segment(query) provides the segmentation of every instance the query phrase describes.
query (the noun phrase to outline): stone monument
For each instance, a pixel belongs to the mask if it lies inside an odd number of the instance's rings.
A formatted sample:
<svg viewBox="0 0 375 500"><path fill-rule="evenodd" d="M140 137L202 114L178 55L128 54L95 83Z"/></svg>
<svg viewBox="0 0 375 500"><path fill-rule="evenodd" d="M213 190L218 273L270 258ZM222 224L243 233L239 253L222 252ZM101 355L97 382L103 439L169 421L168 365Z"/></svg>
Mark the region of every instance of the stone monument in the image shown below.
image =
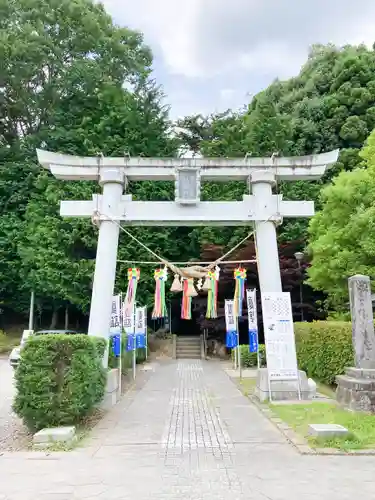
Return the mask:
<svg viewBox="0 0 375 500"><path fill-rule="evenodd" d="M336 394L337 400L342 406L354 411L375 412L375 337L371 293L371 285L369 276L358 275L349 278L349 288L350 306L352 322L352 337L354 352L355 367L346 368L346 374L337 377L337 383L338 385Z"/></svg>

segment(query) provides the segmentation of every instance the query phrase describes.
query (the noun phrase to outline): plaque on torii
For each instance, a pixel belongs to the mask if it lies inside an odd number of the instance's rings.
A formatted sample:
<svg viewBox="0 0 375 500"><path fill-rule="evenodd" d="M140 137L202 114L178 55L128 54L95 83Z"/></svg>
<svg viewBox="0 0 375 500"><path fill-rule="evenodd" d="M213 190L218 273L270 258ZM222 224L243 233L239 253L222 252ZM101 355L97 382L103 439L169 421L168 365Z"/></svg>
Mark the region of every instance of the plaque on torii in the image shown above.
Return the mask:
<svg viewBox="0 0 375 500"><path fill-rule="evenodd" d="M222 226L255 225L258 251L258 271L261 292L282 292L275 223L281 223L284 218L311 217L314 213L314 203L310 201L284 201L281 195L271 193L276 181L319 180L328 167L337 161L339 151L307 156L285 158L281 157L259 158L247 157L242 159L206 158L131 158L80 157L60 154L37 149L38 161L57 178L64 180L97 180L103 188L103 195L94 195L91 201L61 201L60 215L64 217L95 217L99 225L99 233L90 317L89 334L108 337L111 306L116 270L119 224L157 226L192 226L203 225ZM127 181L151 181L173 181L175 185L175 201L133 201L131 195L123 193ZM252 194L244 195L242 201L200 201L201 183L205 181L225 182L241 180L249 182Z"/></svg>

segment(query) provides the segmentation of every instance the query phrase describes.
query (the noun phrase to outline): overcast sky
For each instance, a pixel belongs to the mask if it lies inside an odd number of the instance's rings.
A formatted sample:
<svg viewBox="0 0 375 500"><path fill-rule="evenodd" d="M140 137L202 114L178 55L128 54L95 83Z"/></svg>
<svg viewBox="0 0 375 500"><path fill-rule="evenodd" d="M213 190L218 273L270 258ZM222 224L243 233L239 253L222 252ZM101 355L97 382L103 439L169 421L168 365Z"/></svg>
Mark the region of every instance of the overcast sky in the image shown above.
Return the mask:
<svg viewBox="0 0 375 500"><path fill-rule="evenodd" d="M307 55L309 46L314 43L333 43L341 45L348 43L365 43L371 45L375 39L375 0L170 0L101 0L117 24L141 30L153 51L156 81L162 84L172 107L171 113L173 118L199 112L206 114L231 108L237 108L249 101L249 97L268 85L275 77L284 78L297 74Z"/></svg>

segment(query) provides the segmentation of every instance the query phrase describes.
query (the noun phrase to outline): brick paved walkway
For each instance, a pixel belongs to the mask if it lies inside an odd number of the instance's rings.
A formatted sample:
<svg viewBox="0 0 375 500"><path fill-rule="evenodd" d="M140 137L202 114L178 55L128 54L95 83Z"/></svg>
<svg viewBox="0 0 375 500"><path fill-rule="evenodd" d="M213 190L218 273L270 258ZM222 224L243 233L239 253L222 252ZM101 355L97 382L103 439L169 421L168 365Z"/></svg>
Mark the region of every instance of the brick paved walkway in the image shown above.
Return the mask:
<svg viewBox="0 0 375 500"><path fill-rule="evenodd" d="M237 389L222 370L219 363L187 361L160 364L139 392L128 395L100 424L84 449L67 454L57 454L44 458L40 453L24 454L4 454L0 459L0 500L110 499L165 500L189 499L194 500L248 499L261 500L345 500L360 496L361 500L373 500L375 493L374 473L375 459L371 457L337 457L301 456L288 444L280 434Z"/></svg>

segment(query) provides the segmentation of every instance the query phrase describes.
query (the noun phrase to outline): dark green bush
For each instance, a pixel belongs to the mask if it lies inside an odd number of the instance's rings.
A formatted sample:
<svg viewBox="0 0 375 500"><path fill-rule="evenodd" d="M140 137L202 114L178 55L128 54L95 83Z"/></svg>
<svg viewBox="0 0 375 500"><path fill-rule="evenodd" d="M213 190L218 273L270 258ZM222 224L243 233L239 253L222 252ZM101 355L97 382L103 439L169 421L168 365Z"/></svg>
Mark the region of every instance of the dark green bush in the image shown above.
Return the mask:
<svg viewBox="0 0 375 500"><path fill-rule="evenodd" d="M298 363L300 369L306 371L308 376L330 385L335 383L336 376L344 373L346 367L353 366L354 360L354 355L352 343L351 322L320 321L311 323L294 323Z"/></svg>
<svg viewBox="0 0 375 500"><path fill-rule="evenodd" d="M241 366L244 368L248 368L257 367L257 353L249 353L249 345L240 345L241 355ZM259 345L260 363L260 367L266 366L265 345ZM234 361L234 351L232 348L231 355Z"/></svg>
<svg viewBox="0 0 375 500"><path fill-rule="evenodd" d="M122 373L125 375L128 371L128 370L132 368L133 358L133 352L126 352L127 340L127 336L123 335L121 340L122 366ZM112 346L112 338L110 338L109 343L109 355L108 366L111 368L118 368L118 359L114 356ZM136 363L138 364L143 363L146 359L146 349L136 349Z"/></svg>
<svg viewBox="0 0 375 500"><path fill-rule="evenodd" d="M22 351L20 362L15 375L17 392L13 406L14 410L22 419L30 430L35 431L45 427L76 424L91 412L104 396L107 372L102 365L102 358L105 351L106 340L85 335L58 335L52 334L32 337L28 339Z"/></svg>

